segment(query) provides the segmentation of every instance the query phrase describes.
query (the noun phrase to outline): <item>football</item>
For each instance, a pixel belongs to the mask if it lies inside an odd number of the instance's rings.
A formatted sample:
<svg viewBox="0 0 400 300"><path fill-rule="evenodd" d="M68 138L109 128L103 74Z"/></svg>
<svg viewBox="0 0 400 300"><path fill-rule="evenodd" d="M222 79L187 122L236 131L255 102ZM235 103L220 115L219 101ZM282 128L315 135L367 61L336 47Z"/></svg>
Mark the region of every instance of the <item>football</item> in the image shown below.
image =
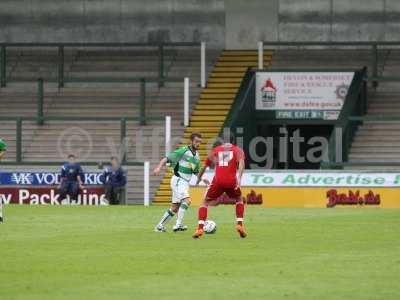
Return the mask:
<svg viewBox="0 0 400 300"><path fill-rule="evenodd" d="M216 232L217 228L216 224L215 222L211 220L207 220L206 222L205 220L204 228L204 232L207 234L214 234Z"/></svg>

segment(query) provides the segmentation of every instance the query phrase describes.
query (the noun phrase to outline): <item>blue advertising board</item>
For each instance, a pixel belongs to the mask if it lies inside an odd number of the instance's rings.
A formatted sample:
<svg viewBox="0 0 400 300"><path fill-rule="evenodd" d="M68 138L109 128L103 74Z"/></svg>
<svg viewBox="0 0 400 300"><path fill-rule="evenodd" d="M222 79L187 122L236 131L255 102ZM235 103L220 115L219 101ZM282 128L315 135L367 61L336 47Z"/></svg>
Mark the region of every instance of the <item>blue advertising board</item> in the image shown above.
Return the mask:
<svg viewBox="0 0 400 300"><path fill-rule="evenodd" d="M17 186L45 186L58 185L60 182L60 173L56 172L0 172L0 185ZM84 186L91 186L102 185L100 178L103 172L88 172L84 174Z"/></svg>

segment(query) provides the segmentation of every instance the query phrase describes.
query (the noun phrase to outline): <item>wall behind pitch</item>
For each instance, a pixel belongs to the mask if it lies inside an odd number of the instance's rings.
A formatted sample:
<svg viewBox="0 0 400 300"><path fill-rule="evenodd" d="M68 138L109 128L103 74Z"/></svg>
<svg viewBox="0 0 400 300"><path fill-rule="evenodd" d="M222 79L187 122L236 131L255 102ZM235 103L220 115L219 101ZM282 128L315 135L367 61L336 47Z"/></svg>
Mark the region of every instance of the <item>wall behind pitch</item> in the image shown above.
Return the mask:
<svg viewBox="0 0 400 300"><path fill-rule="evenodd" d="M301 41L306 37L310 40L341 41L352 41L385 40L386 6L386 0L354 0L350 1L346 0L280 0L279 19L279 36L280 40L296 40Z"/></svg>
<svg viewBox="0 0 400 300"><path fill-rule="evenodd" d="M243 1L237 0L225 0L226 20L226 47L230 49L253 48L257 48L257 41L262 40L277 40L279 35L278 30L278 16L279 0L268 0L270 1L260 0Z"/></svg>
<svg viewBox="0 0 400 300"><path fill-rule="evenodd" d="M237 0L63 0L0 0L0 42L137 42L160 41L197 41L204 40L214 47L234 49L255 48L258 40L281 41L351 41L400 40L400 1L396 0L255 0L248 1Z"/></svg>
<svg viewBox="0 0 400 300"><path fill-rule="evenodd" d="M185 41L189 42L205 40L212 44L223 48L225 37L225 13L223 0L129 0L0 0L0 41L5 42L136 42L163 41Z"/></svg>
<svg viewBox="0 0 400 300"><path fill-rule="evenodd" d="M264 1L258 0L244 2L237 0L225 0L226 16L226 47L231 48L256 48L257 40L276 41L381 41L400 40L400 1L396 0L275 0ZM243 26L248 26L248 29L243 29Z"/></svg>

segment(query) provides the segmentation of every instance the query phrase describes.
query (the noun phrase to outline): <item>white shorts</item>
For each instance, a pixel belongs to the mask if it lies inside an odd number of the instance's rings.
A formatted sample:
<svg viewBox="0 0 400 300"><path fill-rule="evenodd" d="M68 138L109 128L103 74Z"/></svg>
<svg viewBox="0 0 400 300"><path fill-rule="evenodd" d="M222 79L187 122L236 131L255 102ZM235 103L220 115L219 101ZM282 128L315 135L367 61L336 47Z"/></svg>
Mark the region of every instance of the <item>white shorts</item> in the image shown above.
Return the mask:
<svg viewBox="0 0 400 300"><path fill-rule="evenodd" d="M172 203L177 204L181 203L183 199L188 198L189 198L189 182L181 178L174 175L173 175L171 179L170 185L172 190Z"/></svg>

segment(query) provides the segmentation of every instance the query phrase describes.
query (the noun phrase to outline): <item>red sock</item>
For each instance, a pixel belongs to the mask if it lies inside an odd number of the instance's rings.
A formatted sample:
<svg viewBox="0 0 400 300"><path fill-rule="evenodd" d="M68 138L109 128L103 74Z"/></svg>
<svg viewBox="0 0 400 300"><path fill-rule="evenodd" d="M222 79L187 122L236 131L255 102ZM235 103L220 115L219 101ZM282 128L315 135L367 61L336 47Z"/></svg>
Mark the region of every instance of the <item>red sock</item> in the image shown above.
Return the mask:
<svg viewBox="0 0 400 300"><path fill-rule="evenodd" d="M206 206L201 206L198 211L198 229L203 229L204 225L205 220L206 222L208 210Z"/></svg>
<svg viewBox="0 0 400 300"><path fill-rule="evenodd" d="M244 203L242 202L237 202L236 205L236 214L237 224L239 225L243 225L244 211Z"/></svg>

